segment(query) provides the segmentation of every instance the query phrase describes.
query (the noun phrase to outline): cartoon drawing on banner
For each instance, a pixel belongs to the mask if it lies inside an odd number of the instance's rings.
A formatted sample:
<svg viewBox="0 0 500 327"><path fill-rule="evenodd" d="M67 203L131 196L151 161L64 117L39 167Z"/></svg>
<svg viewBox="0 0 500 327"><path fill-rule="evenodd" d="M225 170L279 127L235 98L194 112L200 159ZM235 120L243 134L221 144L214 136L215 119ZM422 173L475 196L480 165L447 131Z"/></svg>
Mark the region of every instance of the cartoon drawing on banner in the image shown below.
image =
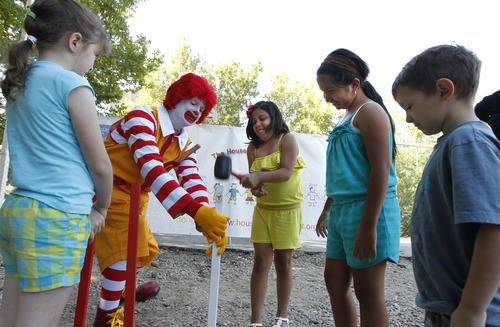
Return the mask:
<svg viewBox="0 0 500 327"><path fill-rule="evenodd" d="M242 195L238 189L237 188L238 183L234 182L231 185L231 187L226 195L229 194L230 194L230 196L228 202L228 203L232 203L230 202L233 201L233 205L236 205L237 197L238 193L240 195Z"/></svg>
<svg viewBox="0 0 500 327"><path fill-rule="evenodd" d="M225 188L219 184L221 183L215 183L214 188L214 205L215 205L219 208L217 209L222 211L223 192L223 188Z"/></svg>
<svg viewBox="0 0 500 327"><path fill-rule="evenodd" d="M211 191L207 189L207 193L209 194L213 194L213 203L219 202L222 199L219 197L223 196L221 194L217 194L216 189L217 191L217 187L221 184L218 182L216 182L213 186L213 187L212 191Z"/></svg>
<svg viewBox="0 0 500 327"><path fill-rule="evenodd" d="M316 184L310 184L309 190L307 194L304 196L304 200L308 199L307 200L308 206L311 207L316 207L317 202L316 199L321 199L315 189Z"/></svg>
<svg viewBox="0 0 500 327"><path fill-rule="evenodd" d="M248 205L255 205L255 203L252 192L250 189L246 189L248 190L245 190L246 196L245 203Z"/></svg>

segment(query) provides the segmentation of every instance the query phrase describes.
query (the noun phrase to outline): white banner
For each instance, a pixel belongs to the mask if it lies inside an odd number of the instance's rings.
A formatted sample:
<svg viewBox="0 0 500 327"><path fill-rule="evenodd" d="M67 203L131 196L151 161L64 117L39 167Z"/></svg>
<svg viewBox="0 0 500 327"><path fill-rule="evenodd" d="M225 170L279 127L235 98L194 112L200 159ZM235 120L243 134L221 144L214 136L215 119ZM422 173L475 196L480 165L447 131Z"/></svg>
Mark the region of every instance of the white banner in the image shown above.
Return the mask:
<svg viewBox="0 0 500 327"><path fill-rule="evenodd" d="M201 146L197 153L198 168L208 190L210 205L214 206L216 198L215 189L217 185L223 185L222 200L223 213L230 218L227 231L228 237L250 237L253 209L255 205L255 199L249 190L242 187L237 178L231 176L227 181L214 178L214 166L217 155L224 154L231 156L232 160L232 171L244 174L249 171L246 153L248 142L245 128L207 125L196 125L188 127L188 132L192 142ZM307 167L301 171L304 194L304 200L302 204L303 214L303 225L300 239L319 241L324 240L316 236L315 230L316 222L322 210L326 199L325 178L325 170L326 136L313 135L309 134L293 133L298 143L300 155L304 158ZM153 233L180 234L200 234L195 230L193 219L186 215L173 220L151 192L147 215L147 219ZM117 119L100 117L101 130L105 138L110 124Z"/></svg>

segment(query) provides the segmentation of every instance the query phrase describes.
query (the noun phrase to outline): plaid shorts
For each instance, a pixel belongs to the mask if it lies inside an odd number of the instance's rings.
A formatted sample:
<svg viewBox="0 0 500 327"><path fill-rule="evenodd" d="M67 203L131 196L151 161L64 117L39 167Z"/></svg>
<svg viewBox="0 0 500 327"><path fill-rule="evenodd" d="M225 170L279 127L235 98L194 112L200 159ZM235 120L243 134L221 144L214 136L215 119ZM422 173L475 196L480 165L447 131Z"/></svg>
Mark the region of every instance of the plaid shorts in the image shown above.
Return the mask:
<svg viewBox="0 0 500 327"><path fill-rule="evenodd" d="M18 279L21 290L25 292L38 292L73 285L79 283L81 270L90 233L90 223L87 215L66 213L50 207L44 203L31 198L10 194L0 210L0 248L5 268L5 276Z"/></svg>
<svg viewBox="0 0 500 327"><path fill-rule="evenodd" d="M449 327L450 325L450 316L444 314L434 313L436 312L425 311L424 326L427 327Z"/></svg>

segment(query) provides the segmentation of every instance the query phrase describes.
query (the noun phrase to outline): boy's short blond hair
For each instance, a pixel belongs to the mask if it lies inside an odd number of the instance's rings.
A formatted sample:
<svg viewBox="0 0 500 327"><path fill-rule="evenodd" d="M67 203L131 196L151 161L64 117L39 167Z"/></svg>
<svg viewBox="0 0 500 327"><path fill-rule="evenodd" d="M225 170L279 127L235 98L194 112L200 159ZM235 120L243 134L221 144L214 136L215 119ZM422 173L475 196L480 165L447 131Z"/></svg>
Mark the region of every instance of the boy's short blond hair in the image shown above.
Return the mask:
<svg viewBox="0 0 500 327"><path fill-rule="evenodd" d="M436 82L441 78L448 78L454 83L456 99L467 99L475 96L479 83L481 62L473 52L460 45L438 45L428 49L411 59L403 68L396 78L391 89L394 97L397 91L403 85L430 95L436 93Z"/></svg>

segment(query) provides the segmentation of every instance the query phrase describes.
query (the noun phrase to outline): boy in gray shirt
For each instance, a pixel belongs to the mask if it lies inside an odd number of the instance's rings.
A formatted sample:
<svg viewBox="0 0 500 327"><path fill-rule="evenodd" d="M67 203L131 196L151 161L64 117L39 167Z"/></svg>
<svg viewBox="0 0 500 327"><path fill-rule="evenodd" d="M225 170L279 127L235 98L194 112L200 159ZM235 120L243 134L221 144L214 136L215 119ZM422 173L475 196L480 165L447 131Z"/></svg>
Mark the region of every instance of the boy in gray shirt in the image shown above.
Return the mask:
<svg viewBox="0 0 500 327"><path fill-rule="evenodd" d="M442 132L426 165L416 192L411 222L412 256L415 277L418 290L416 304L425 310L425 326L439 327L444 326L500 326L500 143L487 125L476 117L473 104L479 81L481 63L475 54L460 45L440 45L428 49L408 62L393 83L392 92L395 99L406 112L407 122L411 122L427 136Z"/></svg>

